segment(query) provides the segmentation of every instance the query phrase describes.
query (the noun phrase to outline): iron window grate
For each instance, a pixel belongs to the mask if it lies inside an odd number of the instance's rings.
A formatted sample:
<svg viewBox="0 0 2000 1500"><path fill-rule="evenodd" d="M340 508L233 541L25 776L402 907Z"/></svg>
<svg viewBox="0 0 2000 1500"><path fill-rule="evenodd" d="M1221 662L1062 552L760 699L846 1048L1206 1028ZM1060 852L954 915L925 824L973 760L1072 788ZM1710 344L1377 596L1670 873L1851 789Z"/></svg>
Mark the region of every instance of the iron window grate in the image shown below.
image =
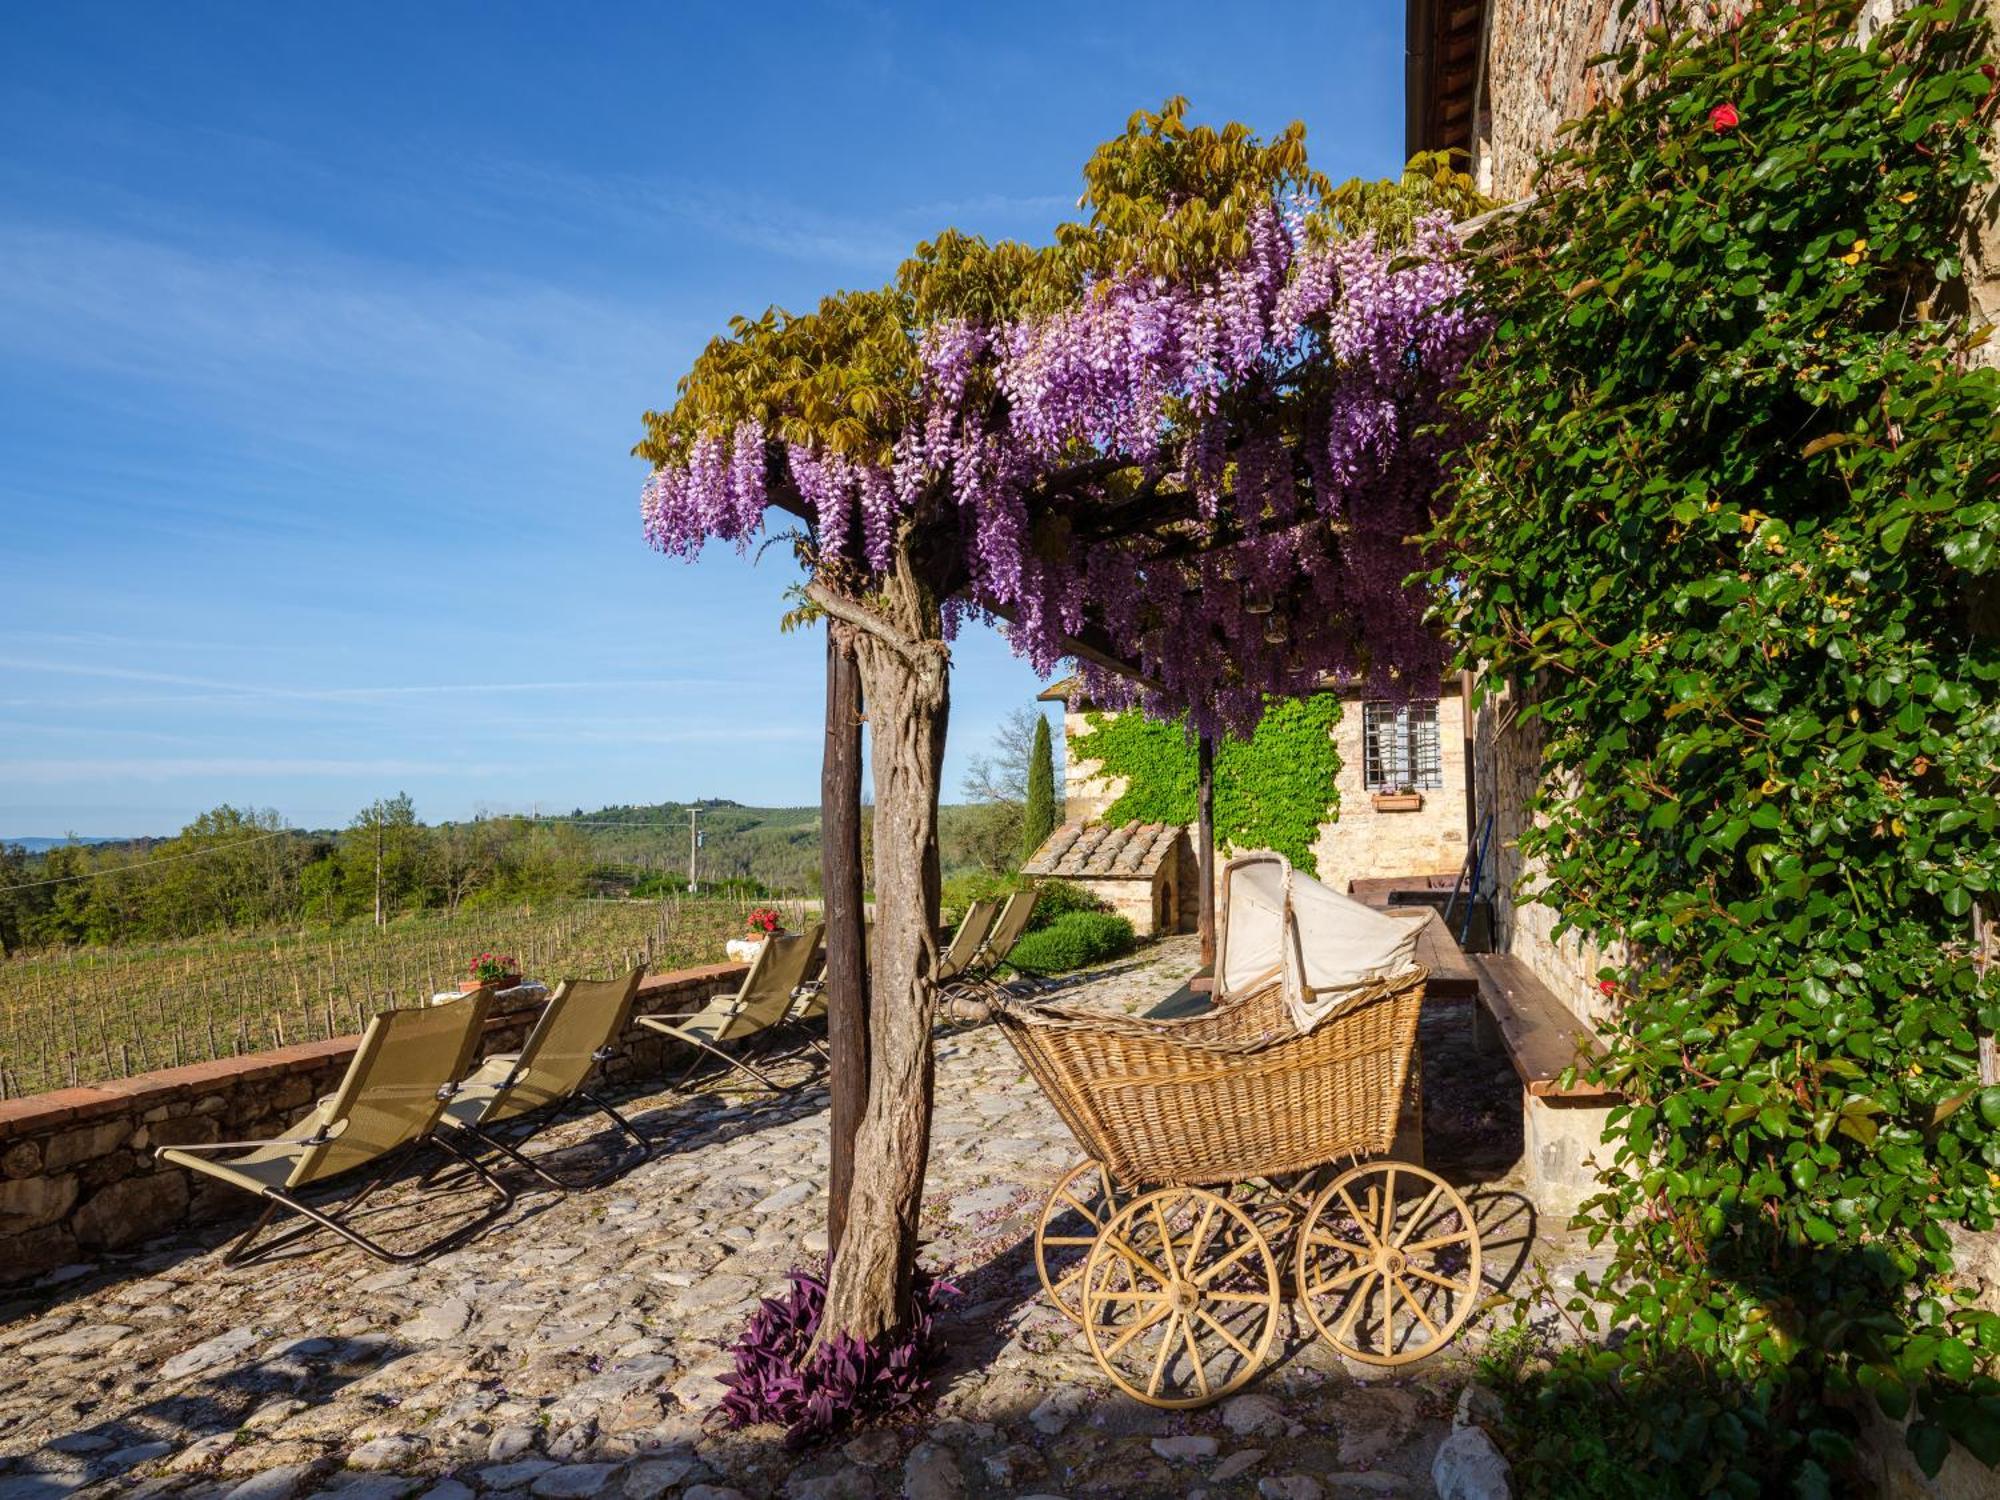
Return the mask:
<svg viewBox="0 0 2000 1500"><path fill-rule="evenodd" d="M1363 707L1364 787L1369 791L1438 790L1443 784L1437 705L1435 701L1400 705L1384 701L1367 701Z"/></svg>

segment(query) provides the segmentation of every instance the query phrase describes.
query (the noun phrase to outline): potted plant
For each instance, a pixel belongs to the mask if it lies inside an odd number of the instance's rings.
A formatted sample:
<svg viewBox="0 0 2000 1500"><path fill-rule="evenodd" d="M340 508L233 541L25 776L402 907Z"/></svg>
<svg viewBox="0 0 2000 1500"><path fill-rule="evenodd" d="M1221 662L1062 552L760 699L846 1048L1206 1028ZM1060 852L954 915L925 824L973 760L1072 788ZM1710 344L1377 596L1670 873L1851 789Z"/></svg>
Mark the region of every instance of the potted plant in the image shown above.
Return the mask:
<svg viewBox="0 0 2000 1500"><path fill-rule="evenodd" d="M760 907L751 911L746 920L747 931L743 937L728 940L725 946L726 954L733 960L740 962L752 962L769 937L785 935L782 915L775 909Z"/></svg>
<svg viewBox="0 0 2000 1500"><path fill-rule="evenodd" d="M1379 812L1412 812L1420 810L1423 805L1423 796L1413 785L1404 784L1395 788L1376 791L1372 799L1374 808Z"/></svg>
<svg viewBox="0 0 2000 1500"><path fill-rule="evenodd" d="M469 968L469 978L458 981L458 988L461 993L470 993L489 986L496 990L513 988L522 982L515 957L486 952L475 958Z"/></svg>

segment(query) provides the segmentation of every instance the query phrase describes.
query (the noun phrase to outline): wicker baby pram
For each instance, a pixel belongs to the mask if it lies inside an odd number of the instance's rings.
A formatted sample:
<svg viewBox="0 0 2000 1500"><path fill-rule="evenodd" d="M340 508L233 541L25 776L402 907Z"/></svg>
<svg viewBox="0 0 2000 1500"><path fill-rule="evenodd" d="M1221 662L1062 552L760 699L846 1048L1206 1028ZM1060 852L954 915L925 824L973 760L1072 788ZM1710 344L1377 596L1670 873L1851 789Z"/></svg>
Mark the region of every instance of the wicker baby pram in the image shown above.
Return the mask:
<svg viewBox="0 0 2000 1500"><path fill-rule="evenodd" d="M1221 1399L1255 1375L1278 1329L1283 1302L1294 1296L1317 1333L1348 1357L1380 1365L1403 1364L1442 1349L1470 1314L1480 1291L1478 1228L1459 1193L1426 1169L1384 1158L1396 1136L1427 974L1409 961L1413 929L1319 888L1298 900L1304 880L1271 854L1227 866L1217 1008L1186 1020L1150 1020L1048 1003L1006 1005L995 1017L1087 1155L1053 1189L1036 1231L1037 1266L1052 1301L1084 1328L1097 1361L1118 1387L1148 1404L1185 1408ZM1246 954L1244 932L1260 930L1248 907L1260 898L1279 918L1266 926L1283 952ZM1234 965L1227 944L1232 905L1241 920ZM1352 960L1344 970L1329 944L1336 926Z"/></svg>

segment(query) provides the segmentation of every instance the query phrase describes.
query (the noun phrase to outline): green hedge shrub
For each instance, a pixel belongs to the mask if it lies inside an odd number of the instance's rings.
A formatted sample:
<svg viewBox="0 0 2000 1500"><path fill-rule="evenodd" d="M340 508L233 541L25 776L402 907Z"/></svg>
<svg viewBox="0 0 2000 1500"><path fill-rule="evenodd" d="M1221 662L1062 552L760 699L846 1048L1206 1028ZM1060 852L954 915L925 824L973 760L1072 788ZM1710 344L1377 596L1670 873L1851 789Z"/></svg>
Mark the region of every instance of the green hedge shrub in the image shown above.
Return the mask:
<svg viewBox="0 0 2000 1500"><path fill-rule="evenodd" d="M1020 970L1033 973L1064 973L1124 955L1136 947L1136 936L1130 921L1121 915L1099 910L1074 910L1063 913L1045 926L1027 932L1009 954L1009 964Z"/></svg>
<svg viewBox="0 0 2000 1500"><path fill-rule="evenodd" d="M1038 931L1051 926L1065 916L1077 912L1100 913L1110 910L1104 901L1072 882L1048 878L1040 883L1037 903L1029 923L1028 931Z"/></svg>
<svg viewBox="0 0 2000 1500"><path fill-rule="evenodd" d="M955 928L975 900L999 901L1020 884L1015 876L983 872L973 872L950 877L942 883L940 907L943 921L947 927Z"/></svg>

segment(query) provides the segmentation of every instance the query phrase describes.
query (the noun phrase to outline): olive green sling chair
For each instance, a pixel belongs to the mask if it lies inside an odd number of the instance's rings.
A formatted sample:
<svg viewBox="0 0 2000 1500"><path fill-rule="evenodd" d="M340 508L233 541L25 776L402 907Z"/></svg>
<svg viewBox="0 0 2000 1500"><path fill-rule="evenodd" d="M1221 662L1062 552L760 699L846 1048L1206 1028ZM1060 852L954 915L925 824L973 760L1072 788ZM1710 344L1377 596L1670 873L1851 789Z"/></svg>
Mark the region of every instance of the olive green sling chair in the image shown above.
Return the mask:
<svg viewBox="0 0 2000 1500"><path fill-rule="evenodd" d="M160 1148L155 1155L179 1167L217 1179L264 1200L264 1212L225 1253L224 1264L241 1262L269 1221L282 1209L311 1221L265 1241L256 1254L266 1255L324 1227L379 1259L399 1263L415 1262L467 1238L511 1209L514 1197L501 1181L437 1129L447 1103L472 1062L492 1000L491 991L483 990L465 998L430 1007L382 1012L369 1022L341 1084L288 1132L273 1140L180 1145ZM469 1165L498 1200L478 1217L415 1250L393 1251L353 1227L352 1216L395 1172L403 1156L428 1144ZM339 1210L313 1207L300 1194L333 1178L369 1166L378 1173ZM223 1160L209 1153L245 1152Z"/></svg>
<svg viewBox="0 0 2000 1500"><path fill-rule="evenodd" d="M599 1186L651 1157L652 1147L611 1105L585 1087L600 1066L617 1055L618 1044L630 1021L643 966L620 979L604 981L563 980L542 1011L518 1052L487 1057L444 1106L444 1122L497 1151L555 1189L584 1191ZM519 1148L577 1106L605 1115L635 1150L584 1180L561 1176L523 1154Z"/></svg>
<svg viewBox="0 0 2000 1500"><path fill-rule="evenodd" d="M797 1006L788 1016L786 1025L802 1025L826 1020L828 1013L827 980L827 966L823 949L817 976L803 984L797 993ZM862 962L864 976L872 970L874 927L872 920L863 924L864 949ZM805 1043L824 1060L830 1062L830 1055L825 1044L819 1037L808 1035Z"/></svg>
<svg viewBox="0 0 2000 1500"><path fill-rule="evenodd" d="M946 974L946 964L941 961L939 983L947 997L967 996L990 1003L1005 998L1010 989L998 979L998 971L1026 930L1038 900L1038 887L1030 885L1009 894L975 945L957 968ZM1044 982L1042 978L1019 971L1021 981L1031 988ZM956 952L960 944L955 940L951 952Z"/></svg>
<svg viewBox="0 0 2000 1500"><path fill-rule="evenodd" d="M691 1077L705 1053L770 1090L787 1093L799 1086L779 1084L744 1058L740 1046L736 1052L722 1051L724 1044L741 1044L774 1033L789 1015L819 949L822 929L817 925L805 933L766 939L737 990L713 997L702 1010L687 1016L642 1016L638 1024L696 1048L697 1054L681 1081Z"/></svg>
<svg viewBox="0 0 2000 1500"><path fill-rule="evenodd" d="M934 981L947 1004L988 986L991 968L996 961L986 956L997 943L1002 954L1013 946L1033 909L1035 891L1027 891L1025 905L1017 895L1005 905L983 898L972 900L954 934L937 960ZM802 989L801 1003L790 1019L795 1023L824 1019L828 1007L823 966L820 976ZM872 922L865 925L864 970L872 970L874 928ZM816 1036L807 1043L824 1058L828 1057L825 1045Z"/></svg>

